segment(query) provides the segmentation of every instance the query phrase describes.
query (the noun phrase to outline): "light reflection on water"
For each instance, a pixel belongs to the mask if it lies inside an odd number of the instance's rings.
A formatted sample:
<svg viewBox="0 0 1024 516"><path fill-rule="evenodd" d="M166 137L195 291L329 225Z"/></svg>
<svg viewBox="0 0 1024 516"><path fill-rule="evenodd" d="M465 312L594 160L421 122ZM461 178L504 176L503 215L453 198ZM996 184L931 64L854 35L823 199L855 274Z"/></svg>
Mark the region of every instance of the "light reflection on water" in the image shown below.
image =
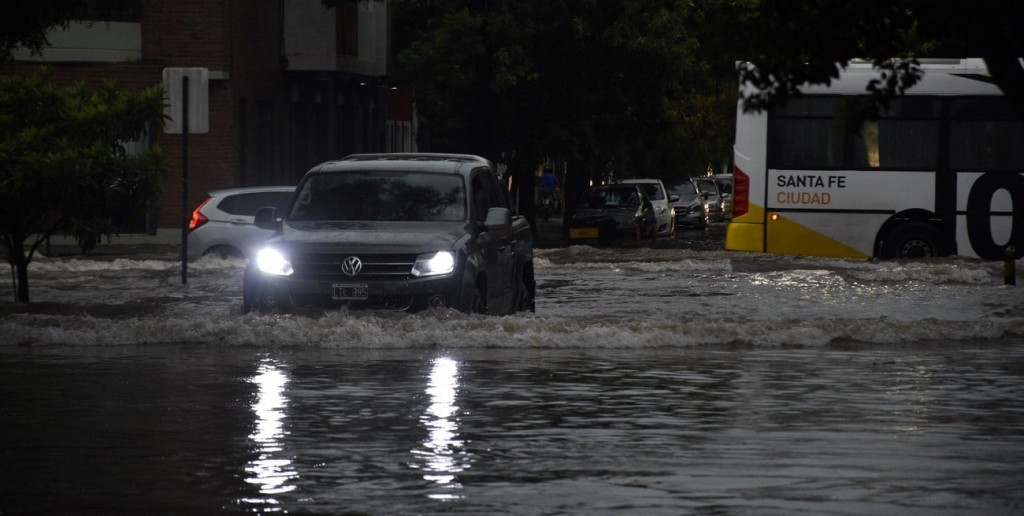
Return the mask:
<svg viewBox="0 0 1024 516"><path fill-rule="evenodd" d="M459 362L446 357L441 357L434 360L426 390L430 403L420 420L428 431L428 436L422 443L422 447L411 451L417 460L409 466L415 469L423 470L423 479L445 488L445 492L428 494L428 497L441 500L463 498L456 491L462 488L457 474L469 468L469 458L464 448L464 441L460 438L457 399L459 384Z"/></svg>
<svg viewBox="0 0 1024 516"><path fill-rule="evenodd" d="M258 388L257 398L251 407L256 416L256 426L249 438L256 446L259 456L248 464L245 470L247 474L246 482L259 486L260 498L245 498L243 503L263 505L265 510L277 512L272 508L280 503L274 496L296 489L289 481L298 477L291 460L284 452L282 441L286 434L284 424L288 402L285 392L285 388L289 380L287 373L279 368L273 361L266 359L259 366L258 373L251 380Z"/></svg>
<svg viewBox="0 0 1024 516"><path fill-rule="evenodd" d="M686 351L435 350L325 353L306 349L214 352L197 346L90 349L0 348L0 443L0 457L8 474L0 485L0 514L219 514L224 512L314 514L772 514L952 514L965 515L1020 514L1024 503L1024 345L1017 341L966 346L871 346L844 344L818 348L723 347Z"/></svg>

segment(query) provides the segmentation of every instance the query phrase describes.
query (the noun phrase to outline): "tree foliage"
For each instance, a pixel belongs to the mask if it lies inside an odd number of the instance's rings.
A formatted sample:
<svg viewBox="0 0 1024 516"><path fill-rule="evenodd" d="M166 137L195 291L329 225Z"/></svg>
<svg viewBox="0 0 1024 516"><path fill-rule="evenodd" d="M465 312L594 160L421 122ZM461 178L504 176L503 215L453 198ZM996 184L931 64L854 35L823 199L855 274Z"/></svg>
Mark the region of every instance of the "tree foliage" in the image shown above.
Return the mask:
<svg viewBox="0 0 1024 516"><path fill-rule="evenodd" d="M688 127L683 121L702 115L695 110L720 93L711 76L712 66L700 56L701 44L691 29L701 24L705 12L685 1L641 2L600 0L539 2L427 1L395 1L395 27L404 27L396 36L398 76L413 85L429 148L445 150L470 147L491 157L522 158L529 167L544 157L562 158L597 175L609 167L620 173L663 171L685 168L691 146L681 139Z"/></svg>
<svg viewBox="0 0 1024 516"><path fill-rule="evenodd" d="M110 219L111 195L136 196L153 196L161 169L159 152L154 150L130 156L124 144L141 138L163 119L163 91L160 85L138 91L121 90L110 81L93 90L80 83L69 86L55 85L46 69L29 75L0 77L0 242L7 251L7 259L16 272L16 294L19 301L28 302L28 265L38 248L51 236L62 234L74 237L84 251L92 248L103 238L117 233L118 229Z"/></svg>
<svg viewBox="0 0 1024 516"><path fill-rule="evenodd" d="M72 20L115 20L125 17L130 18L137 13L139 6L138 0L94 0L86 2L79 0L4 0L0 5L0 62L10 59L11 52L18 47L25 47L33 51L38 51L48 44L46 37L48 31L55 27L67 27Z"/></svg>
<svg viewBox="0 0 1024 516"><path fill-rule="evenodd" d="M397 52L396 79L413 87L420 119L420 146L429 150L474 152L507 164L525 193L520 204L530 216L534 168L546 158L566 163L570 179L578 185L613 174L617 177L677 177L702 171L710 158L728 154L737 85L732 65L709 60L699 34L710 13L707 7L683 0L644 1L592 0L533 2L470 0L397 0L392 2Z"/></svg>
<svg viewBox="0 0 1024 516"><path fill-rule="evenodd" d="M763 0L587 0L536 2L489 0L393 0L397 78L413 87L421 120L420 146L431 150L476 152L506 163L529 190L533 167L543 158L556 158L587 177L642 175L667 178L701 172L708 161L730 155L738 79L752 86L742 100L748 109L762 109L798 93L802 84L828 84L853 60L869 60L879 67L879 75L868 90L878 105L914 86L922 72L917 59L983 57L992 77L1024 115L1024 73L1019 58L1024 52L1024 37L1018 29L1020 7L998 0L955 1L939 5L927 0L868 1L858 2Z"/></svg>
<svg viewBox="0 0 1024 516"><path fill-rule="evenodd" d="M784 0L748 0L737 4L739 25L735 51L749 63L740 67L741 79L757 89L743 99L748 109L761 109L799 93L800 84L828 84L854 59L869 60L879 67L880 75L869 91L880 103L913 87L922 72L918 59L983 57L992 78L1024 117L1024 71L1020 59L1024 54L1024 36L1019 27L1023 8L1015 3L996 0L955 1L940 3L924 0L870 1L845 3L822 0L791 2Z"/></svg>

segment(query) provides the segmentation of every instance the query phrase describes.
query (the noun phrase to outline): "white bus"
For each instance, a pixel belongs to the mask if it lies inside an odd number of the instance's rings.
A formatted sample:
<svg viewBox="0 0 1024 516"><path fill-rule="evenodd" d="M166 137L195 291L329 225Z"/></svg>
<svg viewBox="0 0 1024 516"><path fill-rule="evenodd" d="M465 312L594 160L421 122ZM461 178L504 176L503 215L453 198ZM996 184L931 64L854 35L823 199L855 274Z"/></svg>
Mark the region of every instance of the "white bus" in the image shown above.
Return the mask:
<svg viewBox="0 0 1024 516"><path fill-rule="evenodd" d="M865 100L867 82L879 76L877 70L857 64L848 68L829 86L804 88L803 95L765 113L738 113L735 144L734 213L726 235L725 249L773 253L861 258L913 258L955 254L986 259L1003 259L1008 246L1015 246L1015 259L1024 253L1024 123L995 85L990 82L980 60L965 60L949 64L924 64L925 76L874 120L852 116Z"/></svg>

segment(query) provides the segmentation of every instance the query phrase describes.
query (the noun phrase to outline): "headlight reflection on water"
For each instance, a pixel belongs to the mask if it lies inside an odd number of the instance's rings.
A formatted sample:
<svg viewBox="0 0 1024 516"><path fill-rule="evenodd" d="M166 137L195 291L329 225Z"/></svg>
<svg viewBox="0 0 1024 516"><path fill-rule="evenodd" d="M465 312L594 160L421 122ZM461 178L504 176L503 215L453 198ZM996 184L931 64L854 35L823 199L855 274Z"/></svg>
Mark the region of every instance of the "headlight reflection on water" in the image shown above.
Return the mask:
<svg viewBox="0 0 1024 516"><path fill-rule="evenodd" d="M282 454L282 445L281 440L285 434L283 425L286 415L284 410L287 406L288 401L285 395L285 387L288 381L287 374L270 361L263 361L256 376L250 380L258 387L258 393L252 409L256 416L256 426L249 439L256 444L259 457L249 463L245 469L247 475L246 482L257 485L264 498L247 498L242 501L246 503L264 505L266 510L279 503L272 496L294 490L296 486L287 484L289 480L298 477L290 459Z"/></svg>
<svg viewBox="0 0 1024 516"><path fill-rule="evenodd" d="M458 408L456 401L458 386L458 362L448 358L436 358L433 364L426 392L429 398L430 404L420 419L429 432L420 449L412 450L413 455L419 459L412 467L423 471L425 480L453 490L463 488L456 475L469 468L469 461L459 434ZM452 491L428 496L437 499L457 499L462 497Z"/></svg>

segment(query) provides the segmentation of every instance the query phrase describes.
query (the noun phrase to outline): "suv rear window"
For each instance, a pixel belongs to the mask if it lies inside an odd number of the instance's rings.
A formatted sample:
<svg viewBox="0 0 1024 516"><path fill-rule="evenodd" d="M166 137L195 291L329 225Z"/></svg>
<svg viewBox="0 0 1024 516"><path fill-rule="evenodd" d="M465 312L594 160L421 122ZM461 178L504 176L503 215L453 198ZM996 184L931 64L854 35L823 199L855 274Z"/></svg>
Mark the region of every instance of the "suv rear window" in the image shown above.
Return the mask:
<svg viewBox="0 0 1024 516"><path fill-rule="evenodd" d="M286 208L292 196L292 192L257 192L253 193L236 194L227 196L218 203L217 208L229 214L235 215L254 216L260 208L271 206L275 207L278 213L283 213Z"/></svg>

